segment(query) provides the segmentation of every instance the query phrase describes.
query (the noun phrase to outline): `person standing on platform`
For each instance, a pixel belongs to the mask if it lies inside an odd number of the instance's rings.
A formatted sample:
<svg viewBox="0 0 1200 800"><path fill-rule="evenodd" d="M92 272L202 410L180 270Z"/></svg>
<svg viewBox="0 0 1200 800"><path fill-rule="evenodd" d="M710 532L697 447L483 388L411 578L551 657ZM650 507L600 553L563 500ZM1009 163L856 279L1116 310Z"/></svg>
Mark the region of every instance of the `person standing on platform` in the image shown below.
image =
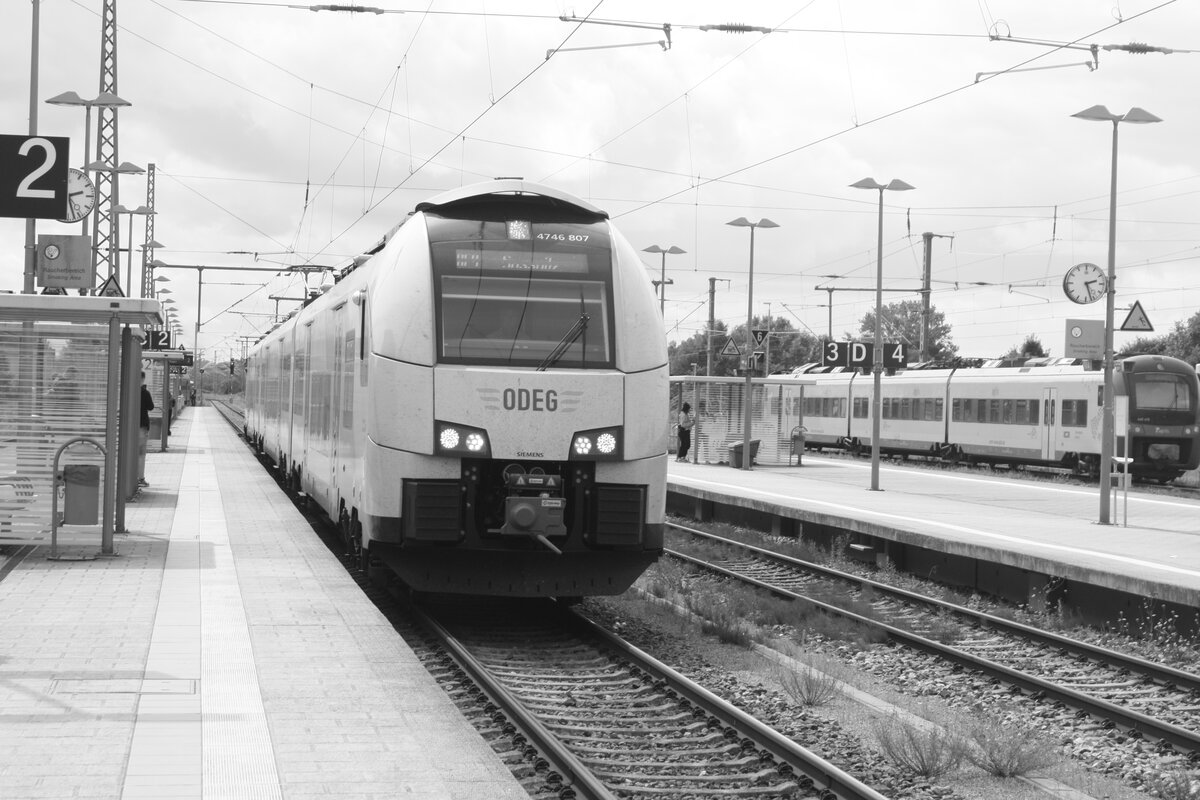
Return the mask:
<svg viewBox="0 0 1200 800"><path fill-rule="evenodd" d="M145 382L145 373L141 372L141 387L139 425L138 476L138 488L149 485L145 478L145 461L150 425L149 412L155 409L154 402Z"/></svg>
<svg viewBox="0 0 1200 800"><path fill-rule="evenodd" d="M691 407L689 403L685 401L682 405L679 414L677 430L679 445L677 453L677 462L686 462L688 453L691 445L691 430L694 426L695 420L691 413Z"/></svg>

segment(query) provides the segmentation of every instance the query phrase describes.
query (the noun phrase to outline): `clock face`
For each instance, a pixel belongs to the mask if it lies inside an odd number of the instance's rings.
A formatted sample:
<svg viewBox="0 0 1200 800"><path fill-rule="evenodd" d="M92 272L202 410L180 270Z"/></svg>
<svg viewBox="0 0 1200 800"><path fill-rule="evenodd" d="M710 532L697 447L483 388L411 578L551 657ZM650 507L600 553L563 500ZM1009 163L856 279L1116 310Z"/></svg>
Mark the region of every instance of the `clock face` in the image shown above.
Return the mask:
<svg viewBox="0 0 1200 800"><path fill-rule="evenodd" d="M1089 263L1081 263L1071 268L1064 277L1063 288L1067 297L1075 303L1084 304L1095 302L1104 296L1108 289L1107 277L1104 272L1099 266Z"/></svg>
<svg viewBox="0 0 1200 800"><path fill-rule="evenodd" d="M72 168L68 170L68 209L67 216L59 221L67 223L78 222L88 215L94 208L96 200L95 186L85 173L80 170Z"/></svg>

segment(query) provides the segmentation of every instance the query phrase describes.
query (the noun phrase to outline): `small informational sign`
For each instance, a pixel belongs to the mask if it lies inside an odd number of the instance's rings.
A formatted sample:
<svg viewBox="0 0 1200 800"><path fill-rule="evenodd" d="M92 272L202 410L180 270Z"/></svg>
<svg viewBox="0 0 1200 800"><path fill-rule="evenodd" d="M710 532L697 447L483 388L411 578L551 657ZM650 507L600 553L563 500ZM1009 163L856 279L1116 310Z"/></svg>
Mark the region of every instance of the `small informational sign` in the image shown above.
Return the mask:
<svg viewBox="0 0 1200 800"><path fill-rule="evenodd" d="M68 201L69 138L32 135L0 135L0 217L59 219L67 217Z"/></svg>
<svg viewBox="0 0 1200 800"><path fill-rule="evenodd" d="M752 329L752 334L756 345L761 346L766 338L768 331L761 329Z"/></svg>
<svg viewBox="0 0 1200 800"><path fill-rule="evenodd" d="M1154 329L1139 301L1135 301L1124 321L1120 327L1120 331L1143 332L1152 332Z"/></svg>
<svg viewBox="0 0 1200 800"><path fill-rule="evenodd" d="M92 288L94 284L94 274L91 257L91 237L87 235L68 235L44 234L37 237L37 276L38 286L60 288Z"/></svg>
<svg viewBox="0 0 1200 800"><path fill-rule="evenodd" d="M1064 355L1069 358L1077 358L1093 360L1099 360L1104 358L1105 322L1093 320L1079 320L1067 319L1066 325Z"/></svg>
<svg viewBox="0 0 1200 800"><path fill-rule="evenodd" d="M98 296L107 297L125 297L115 273L108 278L104 282L97 293Z"/></svg>
<svg viewBox="0 0 1200 800"><path fill-rule="evenodd" d="M826 343L823 350L823 366L839 366L855 369L871 369L874 365L874 346L868 342L846 341L832 341ZM883 353L882 362L884 369L900 369L907 365L909 356L907 343L885 342L882 347Z"/></svg>

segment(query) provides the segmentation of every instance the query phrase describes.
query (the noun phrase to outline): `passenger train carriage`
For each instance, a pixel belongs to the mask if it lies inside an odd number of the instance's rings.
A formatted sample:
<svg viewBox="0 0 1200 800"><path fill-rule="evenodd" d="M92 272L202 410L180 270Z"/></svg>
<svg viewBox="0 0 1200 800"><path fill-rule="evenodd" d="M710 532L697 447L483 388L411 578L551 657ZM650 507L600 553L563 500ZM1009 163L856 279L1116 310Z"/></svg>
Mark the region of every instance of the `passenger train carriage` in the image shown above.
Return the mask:
<svg viewBox="0 0 1200 800"><path fill-rule="evenodd" d="M263 338L248 357L246 435L291 483L324 509L367 564L384 563L414 590L525 596L574 596L621 593L661 554L665 503L668 424L658 412L669 398L666 344L657 306L640 258L599 208L555 190L519 180L499 180L451 191L419 204L409 217L320 296Z"/></svg>
<svg viewBox="0 0 1200 800"><path fill-rule="evenodd" d="M937 457L952 460L1065 467L1087 475L1098 472L1102 421L1103 373L1077 365L939 370L905 370L882 379L880 447L883 452ZM1200 465L1200 388L1195 367L1165 356L1143 355L1119 360L1114 376L1114 394L1127 399L1133 475L1145 479L1168 481ZM802 414L808 448L843 447L853 451L870 449L872 442L870 402L873 394L873 377L846 372L827 374L800 373L793 376L813 384L803 387ZM1119 428L1116 454L1124 454L1125 431ZM800 388L785 392L798 404Z"/></svg>

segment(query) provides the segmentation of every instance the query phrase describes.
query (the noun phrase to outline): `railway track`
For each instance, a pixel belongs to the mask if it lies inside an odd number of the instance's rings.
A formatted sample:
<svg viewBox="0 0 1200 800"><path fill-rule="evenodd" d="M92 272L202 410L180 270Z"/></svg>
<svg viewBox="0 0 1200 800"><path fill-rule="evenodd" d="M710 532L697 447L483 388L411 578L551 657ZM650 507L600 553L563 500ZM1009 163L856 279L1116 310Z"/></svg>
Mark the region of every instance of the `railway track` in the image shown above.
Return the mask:
<svg viewBox="0 0 1200 800"><path fill-rule="evenodd" d="M884 632L893 642L975 671L1030 694L1066 705L1099 721L1163 743L1200 762L1200 675L1072 639L1009 620L680 525L669 526L692 540L718 544L725 552L720 558L694 556L672 548L667 554L703 570L754 585L778 595L802 602ZM846 608L868 602L872 613L864 616Z"/></svg>
<svg viewBox="0 0 1200 800"><path fill-rule="evenodd" d="M847 800L882 800L882 795L599 626L549 601L477 604L453 603L423 607L423 622L470 677L560 776L561 784L579 798L688 798L711 797L766 798L809 796Z"/></svg>

